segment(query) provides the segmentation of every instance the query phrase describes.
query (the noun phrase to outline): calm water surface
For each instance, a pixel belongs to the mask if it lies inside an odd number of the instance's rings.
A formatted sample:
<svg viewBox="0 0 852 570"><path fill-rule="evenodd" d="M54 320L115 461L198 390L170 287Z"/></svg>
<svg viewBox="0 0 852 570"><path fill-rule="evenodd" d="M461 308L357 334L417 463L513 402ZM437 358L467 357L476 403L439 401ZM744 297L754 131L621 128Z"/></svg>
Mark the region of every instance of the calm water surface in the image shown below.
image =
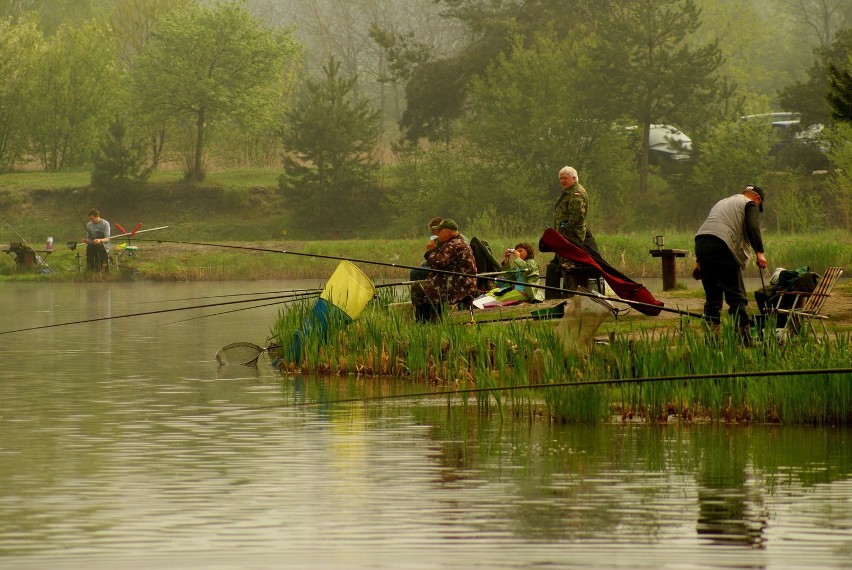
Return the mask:
<svg viewBox="0 0 852 570"><path fill-rule="evenodd" d="M426 389L399 381L281 377L263 357L258 368L216 366L216 349L235 340L262 344L279 308L271 307L185 320L234 307L159 314L0 335L0 568L799 568L850 568L852 564L852 433L848 430L764 427L603 425L558 426L480 415L439 397L365 404L328 404L332 399ZM0 284L0 330L125 314L222 300L167 300L285 289L280 283L170 284Z"/></svg>

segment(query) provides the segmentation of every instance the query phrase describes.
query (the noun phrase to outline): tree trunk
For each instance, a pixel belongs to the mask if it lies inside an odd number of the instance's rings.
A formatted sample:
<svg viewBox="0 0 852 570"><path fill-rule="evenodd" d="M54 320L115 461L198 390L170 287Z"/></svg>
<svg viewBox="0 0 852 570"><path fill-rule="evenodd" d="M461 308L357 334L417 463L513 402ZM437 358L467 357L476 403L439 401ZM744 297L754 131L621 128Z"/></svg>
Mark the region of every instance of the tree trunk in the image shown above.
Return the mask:
<svg viewBox="0 0 852 570"><path fill-rule="evenodd" d="M648 190L649 166L649 147L650 125L646 119L642 125L642 138L640 158L640 180L639 191L640 195L646 195Z"/></svg>
<svg viewBox="0 0 852 570"><path fill-rule="evenodd" d="M189 178L193 182L201 182L204 178L204 173L202 167L203 139L204 135L204 130L205 114L203 106L198 113L196 125L196 142L193 168Z"/></svg>

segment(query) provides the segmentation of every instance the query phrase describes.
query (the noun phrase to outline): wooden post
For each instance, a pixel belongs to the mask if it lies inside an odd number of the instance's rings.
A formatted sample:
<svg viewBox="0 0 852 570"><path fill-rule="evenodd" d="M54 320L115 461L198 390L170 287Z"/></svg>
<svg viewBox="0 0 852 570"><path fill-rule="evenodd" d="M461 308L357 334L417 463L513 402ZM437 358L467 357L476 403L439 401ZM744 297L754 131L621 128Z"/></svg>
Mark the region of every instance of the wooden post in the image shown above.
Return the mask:
<svg viewBox="0 0 852 570"><path fill-rule="evenodd" d="M677 285L676 262L676 258L686 256L688 250L674 249L655 249L648 252L654 257L660 257L662 261L662 267L663 289L665 291L675 289Z"/></svg>

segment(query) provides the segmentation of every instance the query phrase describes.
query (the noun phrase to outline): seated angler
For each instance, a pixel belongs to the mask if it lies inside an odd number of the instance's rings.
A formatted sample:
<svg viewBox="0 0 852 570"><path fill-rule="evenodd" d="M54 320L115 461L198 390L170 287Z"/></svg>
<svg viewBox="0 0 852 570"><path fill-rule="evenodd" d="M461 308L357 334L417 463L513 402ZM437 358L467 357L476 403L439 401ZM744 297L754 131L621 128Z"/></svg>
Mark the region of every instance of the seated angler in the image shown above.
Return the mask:
<svg viewBox="0 0 852 570"><path fill-rule="evenodd" d="M540 271L538 261L535 257L534 247L527 243L518 243L514 248L506 250L501 265L505 269L509 270L504 278L511 281L522 282L499 287L491 290L477 299L476 306L482 308L491 303L526 302L539 302L545 300L544 289L534 286L540 283Z"/></svg>
<svg viewBox="0 0 852 570"><path fill-rule="evenodd" d="M424 279L428 276L429 258L434 251L439 245L438 238L435 231L430 228L436 227L444 220L440 217L436 217L431 220L428 225L431 233L429 240L426 244L423 256L424 258L420 268L415 269L411 269L409 277L410 281L416 281Z"/></svg>
<svg viewBox="0 0 852 570"><path fill-rule="evenodd" d="M414 306L416 321L421 322L434 322L441 315L444 305L453 305L474 297L476 293L476 263L470 246L459 233L457 224L452 220L446 218L430 228L438 238L439 247L433 249L428 257L429 268L453 273L453 274L430 271L425 279L415 282L411 287L411 301Z"/></svg>

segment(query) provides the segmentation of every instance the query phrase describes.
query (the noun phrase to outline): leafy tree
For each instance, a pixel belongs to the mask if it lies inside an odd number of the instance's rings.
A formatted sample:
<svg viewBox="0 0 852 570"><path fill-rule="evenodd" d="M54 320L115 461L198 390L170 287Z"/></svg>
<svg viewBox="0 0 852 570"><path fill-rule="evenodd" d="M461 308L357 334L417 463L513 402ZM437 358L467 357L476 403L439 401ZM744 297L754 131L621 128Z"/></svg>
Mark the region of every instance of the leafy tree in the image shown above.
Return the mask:
<svg viewBox="0 0 852 570"><path fill-rule="evenodd" d="M421 42L408 41L399 34L394 41L384 43L390 61L404 64L407 76L406 92L407 106L400 121L405 138L411 142L424 138L434 141L449 141L454 135L453 126L463 115L470 79L483 73L489 64L512 48L515 35L530 40L534 34L556 22L564 21L566 13L574 15L566 24L558 27L557 31L561 38L572 32L583 22L591 23L604 20L610 5L618 3L605 0L530 0L523 2L512 0L435 0L445 6L444 14L448 21L461 23L466 29L469 42L450 55L423 54Z"/></svg>
<svg viewBox="0 0 852 570"><path fill-rule="evenodd" d="M127 68L131 67L134 60L151 38L159 22L172 11L187 7L196 0L116 0L109 17L110 26L118 46L118 54Z"/></svg>
<svg viewBox="0 0 852 570"><path fill-rule="evenodd" d="M829 65L829 91L827 95L827 99L832 112L832 118L840 122L852 123L852 76L847 69L841 69L833 65ZM852 63L852 54L851 52L849 62Z"/></svg>
<svg viewBox="0 0 852 570"><path fill-rule="evenodd" d="M825 49L833 42L837 31L852 24L852 5L846 0L778 0L781 7L796 21L802 26L806 33L816 40L808 43L812 46L816 46Z"/></svg>
<svg viewBox="0 0 852 570"><path fill-rule="evenodd" d="M478 196L472 197L477 204L494 203L498 213L508 216L521 211L537 230L547 223L552 204L560 190L557 173L561 167L570 164L579 170L585 187L600 185L608 188L608 209L614 214L622 203L619 185L607 177L626 165L633 166L633 160L627 158L627 141L624 133L596 115L597 109L585 103L570 86L578 73L578 64L593 44L572 39L557 40L554 33L538 35L527 47L519 36L510 54L500 56L481 78L473 78L469 91L468 114L464 134L476 148L477 162L489 165L490 172ZM607 163L597 162L599 156L607 156Z"/></svg>
<svg viewBox="0 0 852 570"><path fill-rule="evenodd" d="M63 25L78 26L97 16L99 11L114 0L7 0L0 4L0 18L7 16L21 17L28 13L38 15L38 24L46 35L53 35Z"/></svg>
<svg viewBox="0 0 852 570"><path fill-rule="evenodd" d="M171 13L161 21L138 57L133 71L133 91L138 109L154 124L169 122L186 130L186 140L192 140L186 174L187 181L196 182L204 179L204 155L208 135L223 134L230 128L257 129L272 121L287 79L287 65L297 58L298 50L289 32L274 31L266 28L247 11L243 0L217 2L211 5L198 3Z"/></svg>
<svg viewBox="0 0 852 570"><path fill-rule="evenodd" d="M167 15L175 10L187 7L196 0L117 0L109 15L109 21L117 46L118 57L126 70L132 69L136 58L151 38L159 22ZM150 164L153 169L159 165L165 145L166 123L161 122L145 125L133 125L147 131Z"/></svg>
<svg viewBox="0 0 852 570"><path fill-rule="evenodd" d="M829 155L833 168L832 173L832 184L830 195L834 207L829 209L838 217L837 223L847 231L852 231L852 123L846 121L837 124L830 132L829 139L831 144Z"/></svg>
<svg viewBox="0 0 852 570"><path fill-rule="evenodd" d="M27 110L35 89L34 76L36 64L44 49L44 41L35 21L31 19L16 23L10 19L0 21L0 171L10 170L27 149Z"/></svg>
<svg viewBox="0 0 852 570"><path fill-rule="evenodd" d="M406 146L399 148L398 159L393 168L395 182L388 191L388 201L393 212L393 229L396 235L422 236L425 229L424 224L434 216L450 217L466 228L488 206L499 203L493 196L488 194L489 189L510 186L509 179L517 173L511 169L496 169L490 164L480 162L476 149L462 139L447 144ZM524 187L527 180L519 180L515 188ZM505 207L501 218L506 222ZM529 223L528 216L523 216L523 222Z"/></svg>
<svg viewBox="0 0 852 570"><path fill-rule="evenodd" d="M713 204L720 199L738 192L747 184L760 184L763 176L771 169L772 159L769 152L772 142L771 124L757 120L750 121L730 120L719 123L710 131L700 147L700 151L695 158L689 185L690 193L686 197L681 189L679 197L684 222L695 223L699 222Z"/></svg>
<svg viewBox="0 0 852 570"><path fill-rule="evenodd" d="M339 235L375 226L377 208L382 204L377 195L374 178L378 165L373 155L378 134L379 113L371 109L365 100L352 97L355 79L340 76L340 63L332 57L323 68L324 80L307 82L307 96L288 115L288 122L283 133L283 143L289 152L284 161L284 172L280 181L281 190L291 201L295 218L303 228L318 231L330 231Z"/></svg>
<svg viewBox="0 0 852 570"><path fill-rule="evenodd" d="M124 123L119 119L115 119L110 125L106 136L93 160L94 166L91 179L91 185L97 189L116 191L126 190L134 185L146 181L151 172L149 168L144 168L146 158L144 141L129 141Z"/></svg>
<svg viewBox="0 0 852 570"><path fill-rule="evenodd" d="M852 27L839 31L834 40L828 48L817 48L814 52L817 59L808 71L808 81L798 82L783 89L779 94L779 100L784 110L797 112L801 114L802 126L808 126L816 124L828 124L831 119L831 110L826 95L829 91L830 66L841 68L848 65L849 57L852 52Z"/></svg>
<svg viewBox="0 0 852 570"><path fill-rule="evenodd" d="M809 58L802 56L802 52L808 53L810 49L793 23L786 18L777 5L758 0L695 0L701 11L702 26L692 40L703 43L717 39L725 60L719 71L720 75L727 78L738 87L738 94L749 101L757 100L766 105L769 98L774 97L778 90L800 76L802 68L809 65ZM729 112L727 118L734 118Z"/></svg>
<svg viewBox="0 0 852 570"><path fill-rule="evenodd" d="M30 131L33 150L46 170L54 171L66 167L80 166L88 162L95 149L99 131L106 122L116 101L118 79L112 41L104 26L92 21L77 27L62 25L50 40L34 74L34 78L38 85L38 95L29 102Z"/></svg>
<svg viewBox="0 0 852 570"><path fill-rule="evenodd" d="M637 123L642 130L640 169L640 194L648 189L650 124L669 123L681 126L690 109L709 109L728 93L722 91L716 72L724 61L716 41L696 45L692 37L701 26L700 13L693 0L632 0L613 11L608 33L600 35L596 49L591 50L585 76L578 90L588 97L589 104L600 104L608 108L611 118L621 117Z"/></svg>

